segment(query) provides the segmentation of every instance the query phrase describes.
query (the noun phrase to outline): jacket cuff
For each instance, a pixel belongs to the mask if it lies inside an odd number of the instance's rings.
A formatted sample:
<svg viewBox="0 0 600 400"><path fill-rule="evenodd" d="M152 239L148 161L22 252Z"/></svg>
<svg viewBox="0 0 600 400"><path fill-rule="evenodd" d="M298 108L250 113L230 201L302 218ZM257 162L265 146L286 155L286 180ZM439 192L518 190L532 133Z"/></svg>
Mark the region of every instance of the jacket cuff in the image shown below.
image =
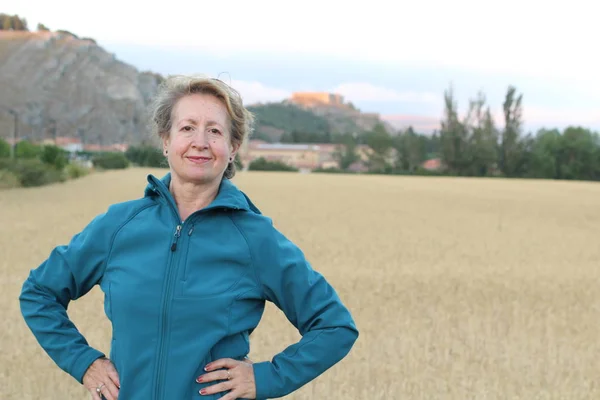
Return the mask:
<svg viewBox="0 0 600 400"><path fill-rule="evenodd" d="M253 363L254 374L256 390L256 399L259 400L265 399L272 398L272 386L276 379L274 375L275 371L273 366L271 362L266 361L264 362Z"/></svg>
<svg viewBox="0 0 600 400"><path fill-rule="evenodd" d="M74 363L72 368L71 375L81 384L83 384L83 378L87 370L92 363L99 358L105 357L105 354L95 349L90 347L87 351L80 355Z"/></svg>

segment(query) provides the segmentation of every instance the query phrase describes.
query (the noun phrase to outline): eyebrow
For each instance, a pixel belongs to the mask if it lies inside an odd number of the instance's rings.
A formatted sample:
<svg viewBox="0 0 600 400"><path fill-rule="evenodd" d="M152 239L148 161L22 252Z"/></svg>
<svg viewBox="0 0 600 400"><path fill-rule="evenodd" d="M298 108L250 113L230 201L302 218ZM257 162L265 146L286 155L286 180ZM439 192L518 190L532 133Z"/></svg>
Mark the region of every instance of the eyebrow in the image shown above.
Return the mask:
<svg viewBox="0 0 600 400"><path fill-rule="evenodd" d="M191 123L197 126L198 125L198 121L196 119L192 118L185 118L180 121L178 125L179 126L183 123L187 123L185 122ZM217 125L223 127L223 125L218 122L213 120L210 120L206 122L209 125Z"/></svg>

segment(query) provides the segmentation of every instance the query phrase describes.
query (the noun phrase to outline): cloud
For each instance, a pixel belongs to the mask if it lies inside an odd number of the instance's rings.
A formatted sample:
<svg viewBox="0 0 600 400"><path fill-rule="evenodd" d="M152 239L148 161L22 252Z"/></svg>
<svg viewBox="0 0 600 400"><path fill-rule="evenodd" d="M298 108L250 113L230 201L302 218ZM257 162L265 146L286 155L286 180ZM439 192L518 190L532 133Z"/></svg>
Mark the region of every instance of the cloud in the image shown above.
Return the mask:
<svg viewBox="0 0 600 400"><path fill-rule="evenodd" d="M440 122L441 118L433 116L421 115L399 114L389 114L387 115L381 115L382 119L389 123L397 129L405 129L411 126L419 133L430 133L440 128Z"/></svg>
<svg viewBox="0 0 600 400"><path fill-rule="evenodd" d="M352 102L404 102L415 103L440 104L440 95L428 92L399 91L389 88L383 87L361 82L350 82L341 84L331 90L334 92L341 94L348 100Z"/></svg>
<svg viewBox="0 0 600 400"><path fill-rule="evenodd" d="M576 109L537 107L534 106L530 107L524 107L523 112L524 120L539 123L558 124L563 125L567 124L580 125L591 125L596 126L600 125L600 111L591 109Z"/></svg>
<svg viewBox="0 0 600 400"><path fill-rule="evenodd" d="M275 102L283 100L290 97L291 93L285 90L273 87L270 87L256 81L232 80L230 85L241 94L245 105L249 105L257 103Z"/></svg>

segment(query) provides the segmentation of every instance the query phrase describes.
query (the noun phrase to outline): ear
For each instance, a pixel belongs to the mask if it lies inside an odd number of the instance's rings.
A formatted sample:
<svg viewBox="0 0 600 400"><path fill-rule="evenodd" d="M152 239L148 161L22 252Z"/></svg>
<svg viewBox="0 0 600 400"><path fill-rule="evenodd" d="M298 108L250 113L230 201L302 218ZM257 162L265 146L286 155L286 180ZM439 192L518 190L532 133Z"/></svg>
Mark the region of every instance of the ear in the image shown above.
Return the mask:
<svg viewBox="0 0 600 400"><path fill-rule="evenodd" d="M233 159L235 159L236 155L239 150L240 146L240 144L234 144L233 146L232 144L231 156L229 156Z"/></svg>
<svg viewBox="0 0 600 400"><path fill-rule="evenodd" d="M163 151L162 151L164 156L167 156L167 149L169 148L170 140L170 136L167 131L167 133L163 133L161 136L162 141Z"/></svg>

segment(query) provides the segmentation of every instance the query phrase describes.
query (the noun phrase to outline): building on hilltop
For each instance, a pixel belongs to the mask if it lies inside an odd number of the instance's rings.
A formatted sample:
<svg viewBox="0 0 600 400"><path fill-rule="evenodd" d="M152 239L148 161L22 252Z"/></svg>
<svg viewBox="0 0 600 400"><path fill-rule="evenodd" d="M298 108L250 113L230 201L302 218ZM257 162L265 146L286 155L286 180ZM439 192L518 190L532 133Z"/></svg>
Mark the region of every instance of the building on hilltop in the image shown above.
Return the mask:
<svg viewBox="0 0 600 400"><path fill-rule="evenodd" d="M296 104L309 107L313 106L326 105L340 107L346 107L348 106L344 103L344 99L342 95L324 92L294 92L289 100L289 101Z"/></svg>

